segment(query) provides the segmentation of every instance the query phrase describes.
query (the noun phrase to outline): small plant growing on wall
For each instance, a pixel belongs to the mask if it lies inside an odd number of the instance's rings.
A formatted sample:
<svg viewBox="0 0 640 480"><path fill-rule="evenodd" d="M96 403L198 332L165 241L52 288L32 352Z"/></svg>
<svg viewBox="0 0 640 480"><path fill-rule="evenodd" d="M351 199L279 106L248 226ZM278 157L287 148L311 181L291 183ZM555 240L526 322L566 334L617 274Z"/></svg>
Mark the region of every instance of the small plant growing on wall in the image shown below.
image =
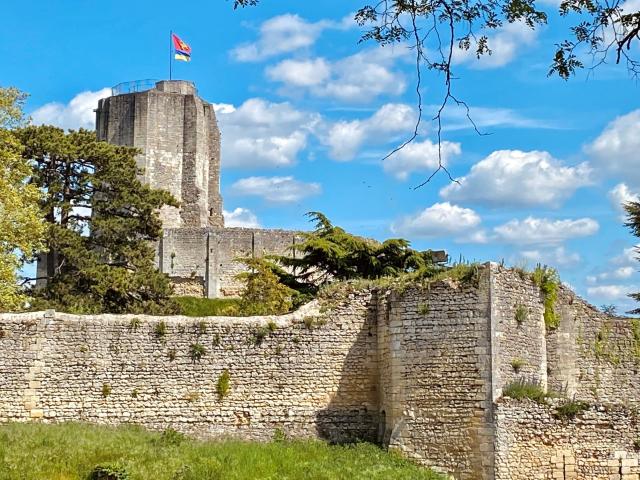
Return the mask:
<svg viewBox="0 0 640 480"><path fill-rule="evenodd" d="M575 418L578 414L589 409L591 404L583 401L573 400L569 400L564 402L556 408L556 417L566 420L570 420Z"/></svg>
<svg viewBox="0 0 640 480"><path fill-rule="evenodd" d="M129 330L134 332L138 330L138 329L141 325L141 322L139 318L135 317L136 318L132 318L129 324Z"/></svg>
<svg viewBox="0 0 640 480"><path fill-rule="evenodd" d="M418 306L418 313L423 316L425 316L429 314L430 310L429 304L427 303L423 303Z"/></svg>
<svg viewBox="0 0 640 480"><path fill-rule="evenodd" d="M511 365L515 373L519 373L524 366L526 365L526 361L524 359L520 358L515 358L511 361Z"/></svg>
<svg viewBox="0 0 640 480"><path fill-rule="evenodd" d="M6 337L6 333L0 326L0 339L4 338Z"/></svg>
<svg viewBox="0 0 640 480"><path fill-rule="evenodd" d="M214 347L220 346L221 342L221 336L218 334L216 334L213 338L212 343Z"/></svg>
<svg viewBox="0 0 640 480"><path fill-rule="evenodd" d="M131 396L134 398L138 398L139 394L139 390L136 388L137 389L133 389L132 393L131 391Z"/></svg>
<svg viewBox="0 0 640 480"><path fill-rule="evenodd" d="M155 327L154 332L156 336L159 340L164 341L166 340L167 329L167 325L165 321L160 321Z"/></svg>
<svg viewBox="0 0 640 480"><path fill-rule="evenodd" d="M527 319L528 315L528 309L523 305L518 305L515 312L515 319L518 325L522 325Z"/></svg>
<svg viewBox="0 0 640 480"><path fill-rule="evenodd" d="M102 386L101 393L104 398L106 398L111 394L112 390L111 386L109 384L105 383Z"/></svg>
<svg viewBox="0 0 640 480"><path fill-rule="evenodd" d="M278 327L274 320L269 320L267 324L267 328L270 333L272 333L276 331Z"/></svg>
<svg viewBox="0 0 640 480"><path fill-rule="evenodd" d="M167 352L167 356L170 361L174 361L176 358L177 354L175 349L171 349Z"/></svg>
<svg viewBox="0 0 640 480"><path fill-rule="evenodd" d="M184 398L187 401L190 403L196 402L196 401L200 400L201 396L200 393L196 392L187 392L187 393Z"/></svg>
<svg viewBox="0 0 640 480"><path fill-rule="evenodd" d="M197 335L202 335L206 334L207 330L207 324L205 321L201 321L197 324L196 331Z"/></svg>
<svg viewBox="0 0 640 480"><path fill-rule="evenodd" d="M230 389L230 383L231 377L229 372L226 368L221 374L218 379L217 384L217 391L219 399L221 400L226 397L229 393Z"/></svg>
<svg viewBox="0 0 640 480"><path fill-rule="evenodd" d="M190 356L193 362L199 361L204 357L206 353L206 349L203 345L198 343L195 343L190 345Z"/></svg>

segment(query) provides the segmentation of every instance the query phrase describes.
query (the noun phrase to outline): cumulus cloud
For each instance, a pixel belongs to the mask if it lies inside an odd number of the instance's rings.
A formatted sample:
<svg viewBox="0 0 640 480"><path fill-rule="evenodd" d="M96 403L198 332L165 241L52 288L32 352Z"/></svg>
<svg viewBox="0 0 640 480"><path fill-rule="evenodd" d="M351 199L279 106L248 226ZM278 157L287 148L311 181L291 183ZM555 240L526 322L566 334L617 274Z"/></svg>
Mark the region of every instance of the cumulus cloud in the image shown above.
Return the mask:
<svg viewBox="0 0 640 480"><path fill-rule="evenodd" d="M492 53L483 55L478 59L475 52L476 47L473 45L467 50L455 48L452 60L454 64L466 64L473 68L482 69L489 69L502 67L509 63L516 57L516 53L522 50L523 47L530 46L535 43L538 33L538 29L532 29L522 22L514 22L505 24L488 35L488 45Z"/></svg>
<svg viewBox="0 0 640 480"><path fill-rule="evenodd" d="M330 62L322 58L304 59L296 60L288 59L266 69L267 77L274 81L282 82L286 87L280 91L285 94L294 90L306 92L316 96L333 98L343 102L363 102L370 101L381 95L400 95L406 90L406 82L402 73L394 68L395 62L407 55L408 51L403 47L395 49L380 47L363 51L334 62Z"/></svg>
<svg viewBox="0 0 640 480"><path fill-rule="evenodd" d="M309 22L297 15L285 14L266 20L259 28L259 36L257 41L240 45L232 50L231 54L234 59L241 62L255 62L264 60L271 57L310 47L314 44L324 29L335 24L327 21Z"/></svg>
<svg viewBox="0 0 640 480"><path fill-rule="evenodd" d="M288 103L273 103L257 97L246 101L237 108L228 104L219 104L215 106L217 116L224 134L222 138L222 159L224 167L243 167L248 168L289 166L295 164L298 154L306 147L308 135L320 121L319 115L296 110Z"/></svg>
<svg viewBox="0 0 640 480"><path fill-rule="evenodd" d="M618 280L622 280L630 278L635 272L635 269L631 266L625 266L623 267L615 268L614 270L606 272L602 272L594 275L587 276L586 281L591 284L596 284L605 281Z"/></svg>
<svg viewBox="0 0 640 480"><path fill-rule="evenodd" d="M407 145L384 161L383 166L384 171L402 181L407 180L411 173L428 170L434 171L439 166L439 148L437 144L427 140L422 142L415 141ZM440 146L440 153L443 165L447 165L451 157L461 154L461 147L459 143L443 141Z"/></svg>
<svg viewBox="0 0 640 480"><path fill-rule="evenodd" d="M614 257L611 261L612 265L623 266L638 266L638 261L640 249L640 244L626 248L624 248L622 253Z"/></svg>
<svg viewBox="0 0 640 480"><path fill-rule="evenodd" d="M370 117L362 120L344 121L338 121L331 126L323 139L330 149L330 156L337 160L345 161L352 160L365 142L369 145L376 145L385 144L395 139L398 134L405 133L415 126L416 113L409 105L391 103L384 105Z"/></svg>
<svg viewBox="0 0 640 480"><path fill-rule="evenodd" d="M398 234L410 238L431 238L447 236L465 236L469 234L469 231L476 229L481 223L481 218L475 211L445 202L446 203L437 203L427 208L412 215L402 217L391 225L391 229L394 234Z"/></svg>
<svg viewBox="0 0 640 480"><path fill-rule="evenodd" d="M321 193L321 185L318 183L309 183L300 181L291 176L279 177L259 177L255 176L237 180L230 188L230 192L235 195L246 196L258 196L264 198L266 201L276 203L291 203L299 201L307 197L317 195Z"/></svg>
<svg viewBox="0 0 640 480"><path fill-rule="evenodd" d="M624 183L619 183L611 190L609 192L608 196L615 210L619 213L619 217L621 221L626 221L626 213L624 209L624 205L629 202L636 202L640 201L640 196L636 193L631 191L629 187Z"/></svg>
<svg viewBox="0 0 640 480"><path fill-rule="evenodd" d="M520 251L520 257L527 262L534 264L540 263L548 265L564 267L570 267L580 264L581 258L579 254L575 252L568 252L564 246L559 246L555 248L540 250L540 249Z"/></svg>
<svg viewBox="0 0 640 480"><path fill-rule="evenodd" d="M640 187L640 134L640 108L617 118L608 124L601 134L590 144L586 146L586 151L593 157L595 165L608 173L621 176L634 187Z"/></svg>
<svg viewBox="0 0 640 480"><path fill-rule="evenodd" d="M632 285L609 284L609 285L592 286L587 288L587 292L590 297L594 297L602 301L621 301L628 300L627 295L637 290Z"/></svg>
<svg viewBox="0 0 640 480"><path fill-rule="evenodd" d="M85 91L78 94L67 104L55 102L48 103L37 109L31 114L32 122L37 125L45 124L52 125L65 129L77 129L82 128L91 129L95 129L95 110L100 99L111 95L111 88L104 88L97 91Z"/></svg>
<svg viewBox="0 0 640 480"><path fill-rule="evenodd" d="M595 234L599 228L599 224L594 220L590 218L554 220L543 218L528 217L523 220L514 219L502 225L496 226L493 230L496 240L515 245L533 245L537 244L546 245L558 244L573 238L588 236Z"/></svg>
<svg viewBox="0 0 640 480"><path fill-rule="evenodd" d="M231 211L224 210L223 213L226 228L227 227L259 228L260 224L256 215L248 209L239 207Z"/></svg>
<svg viewBox="0 0 640 480"><path fill-rule="evenodd" d="M591 169L585 162L573 167L565 166L545 151L536 151L502 150L494 152L473 166L468 174L459 180L459 184L452 183L440 190L440 195L445 199L453 201L468 201L491 206L550 206L557 207L580 187L591 185Z"/></svg>

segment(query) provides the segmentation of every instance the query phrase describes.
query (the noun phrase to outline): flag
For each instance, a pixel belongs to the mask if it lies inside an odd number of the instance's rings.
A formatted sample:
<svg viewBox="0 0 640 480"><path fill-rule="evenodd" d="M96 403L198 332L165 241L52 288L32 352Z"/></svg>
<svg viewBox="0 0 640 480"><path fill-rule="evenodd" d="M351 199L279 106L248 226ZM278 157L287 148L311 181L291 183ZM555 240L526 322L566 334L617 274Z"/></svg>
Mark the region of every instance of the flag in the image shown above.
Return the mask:
<svg viewBox="0 0 640 480"><path fill-rule="evenodd" d="M188 62L190 61L191 53L191 47L182 40L175 34L172 34L172 38L174 47L175 55L174 59Z"/></svg>

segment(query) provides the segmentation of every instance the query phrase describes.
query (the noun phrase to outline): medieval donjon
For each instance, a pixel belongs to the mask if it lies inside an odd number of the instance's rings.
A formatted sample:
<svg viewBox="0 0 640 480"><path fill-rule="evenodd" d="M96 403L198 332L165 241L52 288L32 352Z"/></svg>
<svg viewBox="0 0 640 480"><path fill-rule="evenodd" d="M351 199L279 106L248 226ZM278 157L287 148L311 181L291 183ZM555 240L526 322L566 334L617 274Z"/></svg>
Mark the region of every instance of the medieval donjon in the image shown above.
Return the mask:
<svg viewBox="0 0 640 480"><path fill-rule="evenodd" d="M237 228L224 228L223 207L220 192L221 136L213 106L199 97L194 84L187 81L165 81L124 84L113 89L112 96L101 100L96 111L96 127L98 139L114 144L132 146L142 150L137 159L138 165L144 169L143 180L152 187L169 191L180 203L180 208L165 206L160 213L164 229L163 236L157 247L157 267L172 279L177 294L204 296L211 298L237 295L239 286L234 277L242 267L235 260L240 257L287 253L295 242L296 233L292 231Z"/></svg>

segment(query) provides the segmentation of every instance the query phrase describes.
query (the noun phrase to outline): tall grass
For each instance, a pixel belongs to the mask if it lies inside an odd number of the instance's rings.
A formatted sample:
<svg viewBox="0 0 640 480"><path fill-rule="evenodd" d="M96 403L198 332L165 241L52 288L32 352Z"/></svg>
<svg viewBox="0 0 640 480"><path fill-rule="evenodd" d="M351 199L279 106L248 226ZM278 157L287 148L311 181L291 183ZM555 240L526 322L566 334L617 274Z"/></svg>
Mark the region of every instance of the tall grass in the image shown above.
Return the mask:
<svg viewBox="0 0 640 480"><path fill-rule="evenodd" d="M174 299L180 306L180 314L194 317L215 316L237 316L240 302L237 298L214 299L194 297L175 297Z"/></svg>
<svg viewBox="0 0 640 480"><path fill-rule="evenodd" d="M357 444L350 446L332 446L320 441L276 441L268 443L252 443L230 440L218 442L203 442L187 439L174 432L170 435L150 432L136 426L104 427L74 423L51 425L31 423L27 424L8 424L0 426L0 478L4 480L55 480L88 479L96 465L114 465L127 471L131 480L183 480L320 479L350 479L445 480L441 476L370 444Z"/></svg>

